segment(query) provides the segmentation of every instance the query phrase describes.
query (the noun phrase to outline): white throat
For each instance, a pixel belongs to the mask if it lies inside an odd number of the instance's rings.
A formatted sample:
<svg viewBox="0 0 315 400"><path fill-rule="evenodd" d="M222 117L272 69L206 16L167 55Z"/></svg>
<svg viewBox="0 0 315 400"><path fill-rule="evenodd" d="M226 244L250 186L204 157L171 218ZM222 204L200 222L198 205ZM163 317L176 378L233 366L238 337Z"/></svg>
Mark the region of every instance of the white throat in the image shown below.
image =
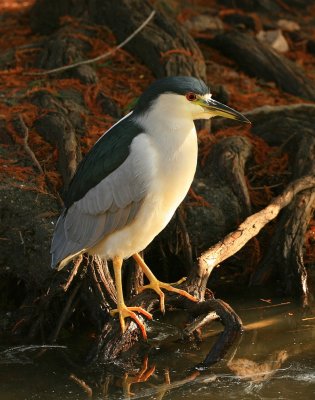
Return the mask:
<svg viewBox="0 0 315 400"><path fill-rule="evenodd" d="M179 101L174 101L173 95L162 95L158 99L148 111L148 112L137 118L137 122L143 127L145 132L149 136L152 147L155 151L156 157L156 176L155 181L157 185L157 192L164 193L167 212L169 219L187 193L192 182L196 170L198 149L197 142L197 135L192 115L189 108L185 107L185 102Z"/></svg>
<svg viewBox="0 0 315 400"><path fill-rule="evenodd" d="M156 142L161 144L165 151L176 151L185 141L188 135L196 135L195 125L194 125L192 112L186 99L182 96L171 94L163 94L155 101L147 111L139 116L135 116L136 121L143 127L145 132L151 136Z"/></svg>

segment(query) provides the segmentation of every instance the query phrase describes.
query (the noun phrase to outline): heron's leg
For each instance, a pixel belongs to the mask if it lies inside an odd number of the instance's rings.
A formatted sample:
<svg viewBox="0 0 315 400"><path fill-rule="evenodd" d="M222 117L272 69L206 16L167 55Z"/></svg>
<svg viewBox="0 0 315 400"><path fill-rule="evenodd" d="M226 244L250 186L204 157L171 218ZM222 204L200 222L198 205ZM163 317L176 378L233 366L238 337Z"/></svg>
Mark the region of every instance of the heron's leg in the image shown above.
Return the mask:
<svg viewBox="0 0 315 400"><path fill-rule="evenodd" d="M117 312L119 315L120 323L123 334L126 331L125 318L130 317L136 322L140 329L145 340L147 337L146 332L144 324L140 321L135 312L138 312L150 319L152 319L152 315L142 308L140 307L127 307L125 304L123 295L122 282L121 271L122 267L123 259L119 257L115 257L113 260L113 266L115 278L115 282L117 294L117 309L110 310L110 313L113 317Z"/></svg>
<svg viewBox="0 0 315 400"><path fill-rule="evenodd" d="M134 253L133 257L148 279L150 284L142 286L138 289L140 293L141 292L147 289L151 289L155 291L160 297L160 308L163 313L165 312L165 296L161 289L164 289L173 292L177 293L193 301L197 302L199 300L184 290L173 287L171 284L162 282L158 280L138 253ZM186 279L184 278L174 284L182 283Z"/></svg>

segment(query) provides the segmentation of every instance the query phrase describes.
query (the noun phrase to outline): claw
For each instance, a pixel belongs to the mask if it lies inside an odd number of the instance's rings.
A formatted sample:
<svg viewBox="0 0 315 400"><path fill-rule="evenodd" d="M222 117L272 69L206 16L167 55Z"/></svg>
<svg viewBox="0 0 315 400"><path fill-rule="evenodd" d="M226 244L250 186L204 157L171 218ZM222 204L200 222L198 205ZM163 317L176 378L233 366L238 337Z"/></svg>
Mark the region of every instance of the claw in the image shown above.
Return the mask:
<svg viewBox="0 0 315 400"><path fill-rule="evenodd" d="M150 284L142 286L138 288L138 292L141 293L145 290L150 289L154 290L159 296L160 298L160 309L163 314L165 313L165 296L163 292L160 288L161 286L158 284L162 282L159 282L158 279L155 283L155 281L151 281Z"/></svg>
<svg viewBox="0 0 315 400"><path fill-rule="evenodd" d="M172 284L165 283L158 280L146 264L142 258L138 253L134 253L133 257L142 270L149 280L150 284L139 287L138 292L142 292L147 289L151 289L155 291L159 295L160 299L160 308L162 313L166 312L165 311L165 296L161 289L161 288L171 292L174 292L183 296L194 302L198 302L198 299L193 296L184 290L173 287ZM185 276L184 278L173 284L174 285L180 284L186 280Z"/></svg>
<svg viewBox="0 0 315 400"><path fill-rule="evenodd" d="M184 277L182 278L176 282L172 283L168 283L173 286L178 285L186 281L187 279L187 277Z"/></svg>
<svg viewBox="0 0 315 400"><path fill-rule="evenodd" d="M184 290L173 287L171 284L165 283L160 281L155 278L151 280L149 284L141 287L140 286L138 290L141 294L144 290L150 289L154 290L160 297L160 309L163 314L165 311L165 296L161 289L161 288L171 292L174 292L183 296L187 298L192 301L196 302L199 300L193 296L186 291ZM178 281L181 282L182 280Z"/></svg>
<svg viewBox="0 0 315 400"><path fill-rule="evenodd" d="M152 315L141 307L127 307L125 304L123 294L121 279L121 271L123 259L117 256L113 258L113 265L115 276L117 295L117 309L110 310L110 315L113 316L118 313L121 327L123 334L126 330L125 318L129 317L133 319L141 330L144 339L146 340L147 338L146 330L144 324L140 321L135 312L141 313L142 314L149 319L152 319Z"/></svg>
<svg viewBox="0 0 315 400"><path fill-rule="evenodd" d="M141 307L128 307L124 304L119 307L119 308L111 310L109 315L113 316L118 313L119 315L120 323L123 334L126 330L125 318L129 317L133 319L141 330L143 338L146 340L147 338L146 330L144 325L140 320L135 313L136 312L143 314L146 317L151 320L152 319L152 315Z"/></svg>

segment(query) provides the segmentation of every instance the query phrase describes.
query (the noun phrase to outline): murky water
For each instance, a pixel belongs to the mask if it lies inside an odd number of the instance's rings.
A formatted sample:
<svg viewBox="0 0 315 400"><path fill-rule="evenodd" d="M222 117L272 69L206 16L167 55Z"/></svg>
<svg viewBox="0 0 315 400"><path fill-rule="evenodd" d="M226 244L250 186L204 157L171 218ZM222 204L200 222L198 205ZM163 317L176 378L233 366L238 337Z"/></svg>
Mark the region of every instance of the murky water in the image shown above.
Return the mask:
<svg viewBox="0 0 315 400"><path fill-rule="evenodd" d="M206 340L200 345L179 343L174 340L178 335L176 329L171 327L167 319L162 322L154 322L151 329L151 349L147 357L140 356L139 368L129 375L121 372L121 366L128 370L127 360L120 366L107 366L101 365L88 370L71 362L75 357L73 349L60 347L50 348L41 354L36 347L0 349L0 400L26 400L89 399L128 399L130 396L135 399L201 399L205 400L216 399L269 399L302 400L315 399L315 318L310 314L303 314L293 305L280 300L274 300L270 303L261 300L251 301L247 300L236 304L230 301L245 323L245 331L238 344L234 346L224 360L206 371L197 371L193 367L203 360L221 329L220 323L214 323L203 331ZM181 319L177 314L168 317Z"/></svg>

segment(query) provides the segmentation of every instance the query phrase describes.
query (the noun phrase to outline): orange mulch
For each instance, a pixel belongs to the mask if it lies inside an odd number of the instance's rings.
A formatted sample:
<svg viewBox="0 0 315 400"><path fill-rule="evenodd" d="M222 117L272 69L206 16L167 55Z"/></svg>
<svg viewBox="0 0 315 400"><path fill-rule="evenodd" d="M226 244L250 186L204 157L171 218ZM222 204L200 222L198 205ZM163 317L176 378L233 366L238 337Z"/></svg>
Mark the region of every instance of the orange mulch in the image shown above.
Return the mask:
<svg viewBox="0 0 315 400"><path fill-rule="evenodd" d="M55 191L60 190L62 183L61 178L56 170L58 154L57 149L48 143L44 139L34 128L34 122L40 117L52 110L42 110L28 101L35 92L44 90L56 95L63 89L76 89L83 95L88 112L82 116L85 123L86 133L81 139L82 151L86 152L104 132L115 122L111 116L103 113L96 99L100 91L116 102L121 109L126 111L153 78L151 72L123 49L119 50L109 58L95 64L98 75L98 82L94 84L83 84L77 79L57 79L52 75L28 75L37 71L32 68L34 61L40 50L38 43L46 39L31 32L27 12L22 12L32 5L33 1L24 1L6 2L0 5L0 14L7 12L0 28L0 48L3 53L14 48L13 63L6 69L0 70L0 86L5 88L5 97L0 97L0 118L6 122L7 133L15 145L9 144L4 144L5 156L0 159L0 177L11 177L25 184L21 188L30 189L36 188L45 193L47 181L32 163L23 146L24 139L16 129L13 122L17 115L21 115L29 131L28 144L45 173L46 177L54 186ZM76 34L83 40L87 41L92 48L87 58L93 58L110 50L117 45L114 36L107 28L84 25L96 34L92 37ZM63 17L61 23L76 26L82 26L82 22L70 17ZM31 48L20 47L28 44L34 44Z"/></svg>
<svg viewBox="0 0 315 400"><path fill-rule="evenodd" d="M2 14L5 12L9 12L16 11L20 12L27 9L34 4L35 0L2 0L0 4L0 13Z"/></svg>

